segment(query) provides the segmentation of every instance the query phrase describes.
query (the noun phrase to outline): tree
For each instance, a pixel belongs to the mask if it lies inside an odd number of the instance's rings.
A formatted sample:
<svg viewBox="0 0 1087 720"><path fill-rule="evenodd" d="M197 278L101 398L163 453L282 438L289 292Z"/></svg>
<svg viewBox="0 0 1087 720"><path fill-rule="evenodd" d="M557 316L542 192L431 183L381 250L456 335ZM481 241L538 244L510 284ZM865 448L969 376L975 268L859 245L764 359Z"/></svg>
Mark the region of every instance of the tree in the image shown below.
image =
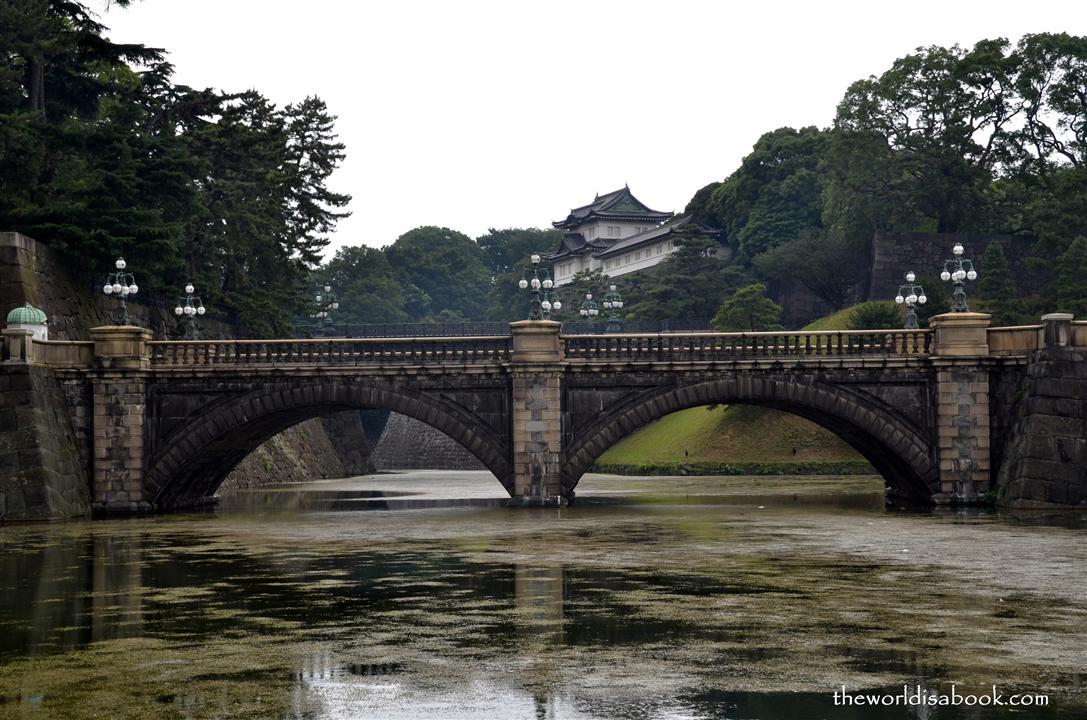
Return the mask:
<svg viewBox="0 0 1087 720"><path fill-rule="evenodd" d="M847 323L848 330L898 329L902 327L904 323L903 313L897 304L892 301L869 301L856 306L849 316Z"/></svg>
<svg viewBox="0 0 1087 720"><path fill-rule="evenodd" d="M713 223L725 231L727 242L747 261L773 247L821 229L823 183L820 168L828 138L826 133L811 126L797 130L786 127L762 135L755 144L751 153L743 159L740 167L712 191L707 207L704 211L696 200L691 202L702 217L713 216L717 222Z"/></svg>
<svg viewBox="0 0 1087 720"><path fill-rule="evenodd" d="M767 251L755 259L755 267L760 277L783 283L799 283L829 304L833 309L840 309L848 303L851 291L863 276L865 269L863 247L841 236L823 236L792 240Z"/></svg>
<svg viewBox="0 0 1087 720"><path fill-rule="evenodd" d="M980 277L978 285L980 307L992 315L992 324L998 326L1008 326L1017 324L1022 317L1022 307L1011 271L1000 242L992 240L986 248L982 259Z"/></svg>
<svg viewBox="0 0 1087 720"><path fill-rule="evenodd" d="M534 253L543 254L557 248L562 233L557 230L542 230L534 228L510 228L499 230L492 228L476 240L484 255L486 264L493 277L511 272Z"/></svg>
<svg viewBox="0 0 1087 720"><path fill-rule="evenodd" d="M405 233L384 250L394 275L402 285L417 288L419 292L408 292L421 303L415 306L409 301L407 308L413 320L420 321L435 317L444 312L444 317L462 320L482 320L485 316L488 293L491 286L491 275L484 262L484 254L479 245L465 235L445 227L423 226Z"/></svg>
<svg viewBox="0 0 1087 720"><path fill-rule="evenodd" d="M728 264L718 243L711 239L687 237L676 240L677 249L664 261L645 273L639 275L637 292L623 292L628 309L626 316L631 319L661 320L666 319L683 319L704 320L712 317L729 293L750 280L742 270ZM624 283L631 282L624 276Z"/></svg>
<svg viewBox="0 0 1087 720"><path fill-rule="evenodd" d="M0 76L0 88L6 89L9 102L3 103L1 112L11 112L14 108L10 103L11 97L21 97L19 105L37 121L52 119L56 121L75 115L87 117L95 114L99 98L111 91L108 69L135 63L151 65L163 62L165 51L136 44L117 44L102 35L106 28L94 19L92 11L83 3L72 0L9 0L0 5L0 43L5 59L5 69ZM131 0L115 0L118 6L128 6Z"/></svg>
<svg viewBox="0 0 1087 720"><path fill-rule="evenodd" d="M1018 44L1015 55L1017 63L1016 89L1021 97L1024 120L1017 138L1021 141L1017 146L1034 154L1019 158L1045 174L1047 166L1066 164L1082 168L1087 161L1087 103L1084 98L1084 89L1087 85L1087 37L1071 36L1065 33L1026 34Z"/></svg>
<svg viewBox="0 0 1087 720"><path fill-rule="evenodd" d="M318 261L320 251L328 244L330 233L334 231L337 222L351 214L340 210L350 202L350 195L332 192L326 182L345 157L345 146L338 141L334 129L335 117L329 114L325 102L316 96L309 96L299 103L287 106L283 112L286 134L287 176L285 186L285 206L287 225L288 251L303 262L312 264Z"/></svg>
<svg viewBox="0 0 1087 720"><path fill-rule="evenodd" d="M713 328L718 331L763 331L780 329L781 307L765 296L766 286L760 282L737 289L720 307L712 322Z"/></svg>
<svg viewBox="0 0 1087 720"><path fill-rule="evenodd" d="M836 144L836 152L859 153L881 161L867 166L867 177L840 177L835 180L856 189L868 181L879 188L879 177L887 178L894 193L907 195L910 206L932 221L937 232L954 232L968 224L976 226L983 222L987 191L995 167L1009 159L1010 138L1019 104L1014 92L1015 60L1007 54L1007 40L981 40L970 50L932 46L897 60L884 74L851 84L838 108L834 126L846 142ZM871 152L881 142L889 152Z"/></svg>
<svg viewBox="0 0 1087 720"><path fill-rule="evenodd" d="M118 254L127 257L148 293L172 291L186 281L194 282L212 313L243 323L242 333L266 336L287 334L292 319L306 312L310 275L349 197L329 191L326 183L345 152L332 131L333 119L317 97L280 109L254 91L234 94L176 86L162 50L111 42L85 4L68 0L13 0L0 4L0 50L7 61L0 70L0 225L58 246L73 263L104 271Z"/></svg>
<svg viewBox="0 0 1087 720"><path fill-rule="evenodd" d="M591 319L581 317L579 311L587 293L591 293L601 313L598 319L604 316L604 309L601 303L603 296L610 281L609 277L599 270L583 270L574 274L570 282L564 285L553 294L553 299L559 299L563 306L561 310L552 314L552 319L560 321L582 321ZM527 317L528 302L527 291L520 291L521 297L521 305L524 309L519 316Z"/></svg>
<svg viewBox="0 0 1087 720"><path fill-rule="evenodd" d="M1058 272L1055 284L1057 310L1072 313L1081 318L1087 318L1087 237L1079 236L1071 243L1066 251L1061 255L1057 264Z"/></svg>
<svg viewBox="0 0 1087 720"><path fill-rule="evenodd" d="M943 282L937 275L918 275L916 282L925 291L927 302L916 306L915 310L920 327L928 327L929 320L932 316L948 312L950 304L948 283Z"/></svg>
<svg viewBox="0 0 1087 720"><path fill-rule="evenodd" d="M407 322L411 318L405 309L405 290L396 280L384 252L378 249L364 246L341 247L332 259L315 274L314 286L330 285L339 303L339 308L335 313L336 323L354 324Z"/></svg>

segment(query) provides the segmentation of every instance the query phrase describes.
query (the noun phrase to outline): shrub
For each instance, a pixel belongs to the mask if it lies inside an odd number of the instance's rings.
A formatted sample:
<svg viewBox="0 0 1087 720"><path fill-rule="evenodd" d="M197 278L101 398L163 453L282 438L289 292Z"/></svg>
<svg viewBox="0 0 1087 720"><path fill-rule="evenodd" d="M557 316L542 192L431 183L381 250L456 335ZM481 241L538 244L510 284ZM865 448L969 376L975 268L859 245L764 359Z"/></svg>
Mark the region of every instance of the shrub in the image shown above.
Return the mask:
<svg viewBox="0 0 1087 720"><path fill-rule="evenodd" d="M849 330L899 329L904 325L903 315L899 307L893 301L870 301L858 305L850 315L847 325Z"/></svg>

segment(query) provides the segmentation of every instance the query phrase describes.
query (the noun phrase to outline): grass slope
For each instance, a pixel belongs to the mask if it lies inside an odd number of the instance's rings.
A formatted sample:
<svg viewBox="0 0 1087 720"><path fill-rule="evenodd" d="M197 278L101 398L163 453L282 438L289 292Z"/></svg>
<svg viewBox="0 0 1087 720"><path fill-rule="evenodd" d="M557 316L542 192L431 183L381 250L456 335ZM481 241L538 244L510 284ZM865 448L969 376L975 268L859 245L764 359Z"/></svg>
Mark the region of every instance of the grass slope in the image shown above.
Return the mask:
<svg viewBox="0 0 1087 720"><path fill-rule="evenodd" d="M864 460L850 446L828 431L805 419L784 412L752 406L735 405L712 408L698 407L673 413L647 426L610 448L599 460L599 464L754 463L833 463Z"/></svg>
<svg viewBox="0 0 1087 720"><path fill-rule="evenodd" d="M842 330L848 329L849 318L857 306L848 307L831 314L818 319L805 326L802 330L819 331Z"/></svg>
<svg viewBox="0 0 1087 720"><path fill-rule="evenodd" d="M603 469L622 466L668 466L683 465L708 466L724 464L737 465L862 464L863 457L835 435L812 422L788 413L760 407L737 405L711 408L698 407L676 412L650 424L612 447L598 459L597 466ZM846 330L855 305L821 318L806 326L805 330Z"/></svg>

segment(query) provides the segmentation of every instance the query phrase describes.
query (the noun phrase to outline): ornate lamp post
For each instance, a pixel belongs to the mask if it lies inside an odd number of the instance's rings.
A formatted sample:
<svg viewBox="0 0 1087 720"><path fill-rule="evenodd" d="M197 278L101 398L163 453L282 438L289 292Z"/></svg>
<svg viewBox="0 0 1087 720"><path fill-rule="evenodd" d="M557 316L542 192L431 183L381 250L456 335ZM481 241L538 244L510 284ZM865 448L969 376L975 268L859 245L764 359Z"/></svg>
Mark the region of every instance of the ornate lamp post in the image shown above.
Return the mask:
<svg viewBox="0 0 1087 720"><path fill-rule="evenodd" d="M191 283L187 283L184 289L186 296L179 299L179 303L174 309L175 315L186 318L186 327L183 338L185 340L199 340L199 334L195 318L204 315L206 311L201 299L194 295L195 289Z"/></svg>
<svg viewBox="0 0 1087 720"><path fill-rule="evenodd" d="M610 311L605 333L621 333L623 330L623 321L616 312L624 307L623 297L617 291L616 284L610 284L608 288L608 292L603 299L603 305L605 309Z"/></svg>
<svg viewBox="0 0 1087 720"><path fill-rule="evenodd" d="M954 259L946 260L944 264L944 269L940 276L943 281L952 281L954 285L954 302L950 309L954 312L967 312L966 296L963 284L964 279L974 282L978 275L973 266L972 261L963 258L964 248L962 244L957 242L953 248Z"/></svg>
<svg viewBox="0 0 1087 720"><path fill-rule="evenodd" d="M899 305L905 304L907 311L905 329L918 329L919 325L915 306L926 304L927 298L921 285L915 285L916 276L914 272L910 271L905 274L906 284L900 285L895 301Z"/></svg>
<svg viewBox="0 0 1087 720"><path fill-rule="evenodd" d="M579 314L586 319L592 319L599 315L599 310L594 300L591 292L586 292L585 299L581 304L579 310Z"/></svg>
<svg viewBox="0 0 1087 720"><path fill-rule="evenodd" d="M332 293L332 289L330 285L324 285L316 291L314 299L318 306L318 312L313 316L317 319L323 321L323 328L325 336L331 336L333 333L333 322L331 316L332 311L338 310L339 304Z"/></svg>
<svg viewBox="0 0 1087 720"><path fill-rule="evenodd" d="M518 285L521 289L531 288L531 301L530 320L540 320L544 318L544 310L541 290L550 291L553 287L553 283L546 269L539 268L541 258L540 254L533 254L530 256L533 274L531 280L524 276L519 280ZM553 306L548 300L550 307L545 310L549 313ZM559 307L555 307L556 310L561 308L561 302Z"/></svg>
<svg viewBox="0 0 1087 720"><path fill-rule="evenodd" d="M129 325L126 303L126 298L130 295L136 295L139 289L132 274L125 272L127 262L120 256L115 262L116 272L109 274L108 279L102 290L105 295L112 295L118 299L119 305L116 315L116 325Z"/></svg>
<svg viewBox="0 0 1087 720"><path fill-rule="evenodd" d="M541 302L541 311L544 319L549 319L552 311L559 312L562 308L562 304L560 300L556 299L552 302L551 298L551 294L549 290L543 290L543 298Z"/></svg>

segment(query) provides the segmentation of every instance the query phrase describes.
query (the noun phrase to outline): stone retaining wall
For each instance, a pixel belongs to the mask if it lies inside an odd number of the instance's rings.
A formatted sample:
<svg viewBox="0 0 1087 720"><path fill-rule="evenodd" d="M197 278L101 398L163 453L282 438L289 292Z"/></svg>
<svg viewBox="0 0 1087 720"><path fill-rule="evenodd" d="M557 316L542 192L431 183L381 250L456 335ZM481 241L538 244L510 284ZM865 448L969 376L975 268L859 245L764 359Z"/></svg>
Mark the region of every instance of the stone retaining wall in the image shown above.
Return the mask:
<svg viewBox="0 0 1087 720"><path fill-rule="evenodd" d="M34 365L0 365L0 521L37 520L89 514L91 501L86 459L79 451L79 442L68 411L63 388L52 370Z"/></svg>
<svg viewBox="0 0 1087 720"><path fill-rule="evenodd" d="M985 235L965 233L928 233L920 232L892 233L879 231L875 233L872 242L870 273L866 297L871 300L886 300L894 298L906 272L912 270L922 279L926 277L937 277L942 269L944 261L952 257L951 250L956 241L964 243L966 257L972 260L979 274L984 272L982 258L989 243L995 241L1001 244L1022 294L1037 290L1034 275L1024 261L1035 239L1026 235ZM950 303L950 283L942 283L942 288L925 288L931 302Z"/></svg>
<svg viewBox="0 0 1087 720"><path fill-rule="evenodd" d="M440 431L422 422L398 413L391 413L373 453L373 464L378 470L413 469L483 470L484 466L476 457L454 440Z"/></svg>
<svg viewBox="0 0 1087 720"><path fill-rule="evenodd" d="M1051 347L1033 354L1027 368L1025 382L1016 406L1017 418L998 475L998 502L1017 507L1044 507L1062 505L1087 505L1087 351L1083 348Z"/></svg>

